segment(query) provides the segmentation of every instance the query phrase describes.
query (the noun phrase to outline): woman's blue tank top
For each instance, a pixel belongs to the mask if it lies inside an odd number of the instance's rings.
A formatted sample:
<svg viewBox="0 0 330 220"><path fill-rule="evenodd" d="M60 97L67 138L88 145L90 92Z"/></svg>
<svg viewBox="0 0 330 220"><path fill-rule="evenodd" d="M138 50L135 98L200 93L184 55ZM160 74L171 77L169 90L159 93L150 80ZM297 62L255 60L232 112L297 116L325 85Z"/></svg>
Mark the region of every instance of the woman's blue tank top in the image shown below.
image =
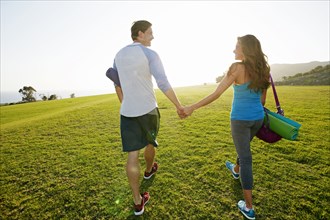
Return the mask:
<svg viewBox="0 0 330 220"><path fill-rule="evenodd" d="M264 118L264 113L263 106L261 102L261 95L262 95L261 91L257 92L256 92L252 89L247 88L249 87L250 82L249 82L239 85L233 85L234 93L233 102L232 100L231 120L259 120Z"/></svg>

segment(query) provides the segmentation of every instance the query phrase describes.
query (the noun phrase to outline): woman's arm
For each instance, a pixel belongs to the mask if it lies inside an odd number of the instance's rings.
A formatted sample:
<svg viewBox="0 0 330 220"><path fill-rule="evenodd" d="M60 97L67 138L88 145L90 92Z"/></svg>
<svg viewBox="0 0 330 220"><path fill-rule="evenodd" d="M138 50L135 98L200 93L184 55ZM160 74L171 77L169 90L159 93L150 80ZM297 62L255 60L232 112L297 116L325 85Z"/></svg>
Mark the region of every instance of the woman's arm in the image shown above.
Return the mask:
<svg viewBox="0 0 330 220"><path fill-rule="evenodd" d="M266 102L267 89L264 89L261 97L261 102L264 107Z"/></svg>
<svg viewBox="0 0 330 220"><path fill-rule="evenodd" d="M233 84L240 74L242 74L242 71L244 71L244 66L237 63L234 63L230 68L227 74L226 75L219 84L215 91L198 102L187 107L185 107L184 111L187 116L190 116L193 112L193 111L198 109L211 103L217 99Z"/></svg>
<svg viewBox="0 0 330 220"><path fill-rule="evenodd" d="M235 79L234 75L230 74L230 75L227 74L222 80L219 84L215 91L198 102L187 107L185 107L184 111L187 116L190 116L193 112L193 111L198 109L211 103L220 97L228 88L235 80Z"/></svg>
<svg viewBox="0 0 330 220"><path fill-rule="evenodd" d="M226 75L223 79L219 84L215 91L209 95L198 102L192 105L193 109L195 110L199 108L207 105L211 103L217 99L232 85L235 80L235 77L232 75Z"/></svg>

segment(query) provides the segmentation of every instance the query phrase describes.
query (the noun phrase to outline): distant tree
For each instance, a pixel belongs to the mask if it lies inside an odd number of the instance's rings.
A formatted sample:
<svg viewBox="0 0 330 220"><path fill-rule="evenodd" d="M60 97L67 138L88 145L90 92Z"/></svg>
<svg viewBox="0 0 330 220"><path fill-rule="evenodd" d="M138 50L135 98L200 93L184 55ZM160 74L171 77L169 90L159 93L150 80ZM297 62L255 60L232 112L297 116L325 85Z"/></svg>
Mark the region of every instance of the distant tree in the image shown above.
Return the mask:
<svg viewBox="0 0 330 220"><path fill-rule="evenodd" d="M71 95L70 93L70 98L75 98L75 94L73 92Z"/></svg>
<svg viewBox="0 0 330 220"><path fill-rule="evenodd" d="M49 100L57 100L57 95L56 94L52 94L48 99Z"/></svg>
<svg viewBox="0 0 330 220"><path fill-rule="evenodd" d="M34 94L36 91L33 87L29 86L25 86L18 91L20 94L21 92L22 97L22 101L25 102L34 102L36 101L36 97L35 99Z"/></svg>
<svg viewBox="0 0 330 220"><path fill-rule="evenodd" d="M46 95L42 94L39 95L40 97L43 101L47 101L48 99Z"/></svg>
<svg viewBox="0 0 330 220"><path fill-rule="evenodd" d="M47 96L43 94L39 94L40 98L44 101L51 100L57 100L59 97L55 94L53 94L48 97Z"/></svg>
<svg viewBox="0 0 330 220"><path fill-rule="evenodd" d="M313 70L309 71L313 73L315 72L319 72L323 70L326 66L325 67L321 66L319 66L315 67Z"/></svg>

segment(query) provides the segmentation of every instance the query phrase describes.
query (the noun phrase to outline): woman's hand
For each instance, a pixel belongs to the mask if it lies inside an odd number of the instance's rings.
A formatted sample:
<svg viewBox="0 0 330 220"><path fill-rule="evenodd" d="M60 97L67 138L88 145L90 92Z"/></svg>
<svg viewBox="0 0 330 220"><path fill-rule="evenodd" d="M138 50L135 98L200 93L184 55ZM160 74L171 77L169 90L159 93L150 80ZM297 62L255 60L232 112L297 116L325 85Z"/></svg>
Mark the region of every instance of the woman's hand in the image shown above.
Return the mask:
<svg viewBox="0 0 330 220"><path fill-rule="evenodd" d="M188 106L184 107L184 114L187 116L191 116L194 110L193 105Z"/></svg>

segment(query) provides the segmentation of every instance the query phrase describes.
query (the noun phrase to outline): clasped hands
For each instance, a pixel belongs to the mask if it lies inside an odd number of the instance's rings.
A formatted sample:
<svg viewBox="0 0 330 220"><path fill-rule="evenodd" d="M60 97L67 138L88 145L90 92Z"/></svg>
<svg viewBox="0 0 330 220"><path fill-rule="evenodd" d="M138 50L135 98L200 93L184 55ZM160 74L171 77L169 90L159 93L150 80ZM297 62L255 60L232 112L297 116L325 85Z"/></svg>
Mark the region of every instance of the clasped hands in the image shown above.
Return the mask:
<svg viewBox="0 0 330 220"><path fill-rule="evenodd" d="M177 108L177 112L178 116L182 119L186 118L192 114L194 110L192 106L192 105L188 106L181 106Z"/></svg>

